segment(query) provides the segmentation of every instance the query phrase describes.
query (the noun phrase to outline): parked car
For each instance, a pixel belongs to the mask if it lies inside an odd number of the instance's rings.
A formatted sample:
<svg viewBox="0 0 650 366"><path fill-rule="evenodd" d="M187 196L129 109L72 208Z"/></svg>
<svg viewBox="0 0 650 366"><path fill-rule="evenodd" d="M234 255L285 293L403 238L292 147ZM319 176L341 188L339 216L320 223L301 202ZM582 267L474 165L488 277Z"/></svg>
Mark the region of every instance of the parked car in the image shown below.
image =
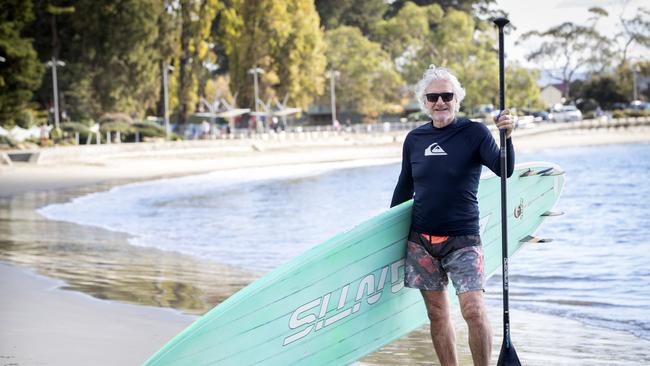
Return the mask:
<svg viewBox="0 0 650 366"><path fill-rule="evenodd" d="M630 103L630 107L631 109L642 110L650 110L650 103L641 101L639 100L635 100Z"/></svg>
<svg viewBox="0 0 650 366"><path fill-rule="evenodd" d="M550 115L548 112L544 111L538 111L532 113L533 116L535 121L547 121L550 119L549 116Z"/></svg>
<svg viewBox="0 0 650 366"><path fill-rule="evenodd" d="M555 122L564 122L579 121L583 119L582 114L580 110L576 106L572 105L564 105L562 106L554 107L551 114L550 114L549 118Z"/></svg>

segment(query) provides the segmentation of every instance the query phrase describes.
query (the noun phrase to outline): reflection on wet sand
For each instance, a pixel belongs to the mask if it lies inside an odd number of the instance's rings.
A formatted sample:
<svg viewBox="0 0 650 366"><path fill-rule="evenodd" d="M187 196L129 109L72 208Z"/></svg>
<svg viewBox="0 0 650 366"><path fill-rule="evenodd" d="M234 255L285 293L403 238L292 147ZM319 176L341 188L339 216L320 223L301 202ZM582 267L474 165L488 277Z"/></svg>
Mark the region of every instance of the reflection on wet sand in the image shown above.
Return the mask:
<svg viewBox="0 0 650 366"><path fill-rule="evenodd" d="M190 314L202 314L257 278L259 274L243 271L229 266L212 263L177 253L128 245L127 235L96 228L55 221L45 220L33 210L51 203L63 201L84 192L71 193L32 193L12 198L3 198L0 202L0 260L36 269L40 274L66 281L65 289L84 292L97 298L132 303L174 308Z"/></svg>

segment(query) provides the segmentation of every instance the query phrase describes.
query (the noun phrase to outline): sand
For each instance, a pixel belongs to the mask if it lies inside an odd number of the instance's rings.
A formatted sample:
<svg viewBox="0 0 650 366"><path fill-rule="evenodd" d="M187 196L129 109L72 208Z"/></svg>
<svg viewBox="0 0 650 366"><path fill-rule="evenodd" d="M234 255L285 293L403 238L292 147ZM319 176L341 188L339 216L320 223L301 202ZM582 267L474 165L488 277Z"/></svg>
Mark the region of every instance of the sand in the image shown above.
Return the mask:
<svg viewBox="0 0 650 366"><path fill-rule="evenodd" d="M170 337L185 328L195 317L182 314L174 310L100 300L78 292L60 290L62 282L35 274L29 270L0 263L0 286L3 294L0 298L0 322L2 326L0 333L0 364L5 365L133 365L142 363Z"/></svg>
<svg viewBox="0 0 650 366"><path fill-rule="evenodd" d="M46 266L34 266L27 260L9 260L15 264L0 263L0 365L139 365L169 339L194 320L195 316L168 309L101 300L79 292L64 290L65 283L35 273L25 267L37 267L39 272L49 274ZM45 192L55 192L56 200L65 200L81 193L134 181L202 173L222 169L366 159L400 159L404 132L369 136L337 135L318 141L270 140L227 141L164 145L142 149L114 145L103 149L76 147L43 156L41 163L0 165L0 197L9 200ZM636 342L646 350L650 343L626 334L587 328L577 323L536 314L514 311L512 318L526 324L523 346L518 351L528 358L527 364L566 364L577 355L587 360L594 349L611 349L613 353L619 344ZM546 130L534 129L515 131L514 140L517 151L529 151L587 145L650 142L650 130L647 126L628 129L559 129L550 127ZM362 364L385 364L386 356L400 358L406 364L432 364L425 329L362 360ZM545 344L535 341L534 334L540 334L542 339L551 339L556 329L576 329L572 342ZM10 207L6 220L20 220L19 208ZM499 325L495 324L495 354L500 344ZM569 350L551 355L545 354L555 346ZM52 266L60 266L62 262L52 260ZM495 318L499 318L498 310L491 309ZM602 364L618 364L614 359ZM33 212L33 207L21 208ZM593 341L599 337L605 341Z"/></svg>

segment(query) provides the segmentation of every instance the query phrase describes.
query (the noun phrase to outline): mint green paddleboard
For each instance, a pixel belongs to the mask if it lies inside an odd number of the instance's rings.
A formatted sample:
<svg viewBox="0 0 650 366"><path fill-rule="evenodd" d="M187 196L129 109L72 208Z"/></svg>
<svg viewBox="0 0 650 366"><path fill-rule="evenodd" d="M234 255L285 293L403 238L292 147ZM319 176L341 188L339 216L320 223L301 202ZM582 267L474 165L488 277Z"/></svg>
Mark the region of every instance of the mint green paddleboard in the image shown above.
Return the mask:
<svg viewBox="0 0 650 366"><path fill-rule="evenodd" d="M410 225L412 201L408 201L329 239L282 266L238 292L197 320L167 344L147 361L145 365L343 365L351 363L419 327L428 321L420 292L403 286L405 245ZM524 243L538 240L532 236L559 198L565 180L558 165L547 163L530 163L517 166L512 177L508 179L508 224L509 256L513 255ZM501 266L500 178L490 173L482 177L478 192L481 232L485 255L485 271L490 276ZM458 301L454 291L450 289L451 302Z"/></svg>

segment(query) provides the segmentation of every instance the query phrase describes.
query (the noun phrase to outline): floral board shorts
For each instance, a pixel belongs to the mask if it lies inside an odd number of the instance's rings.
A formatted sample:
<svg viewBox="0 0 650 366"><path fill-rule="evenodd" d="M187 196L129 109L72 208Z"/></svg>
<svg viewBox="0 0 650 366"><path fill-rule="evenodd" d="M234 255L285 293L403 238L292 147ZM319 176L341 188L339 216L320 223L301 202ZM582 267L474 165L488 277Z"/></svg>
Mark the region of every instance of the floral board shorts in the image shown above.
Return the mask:
<svg viewBox="0 0 650 366"><path fill-rule="evenodd" d="M448 236L434 236L411 231L407 243L407 249L405 265L405 286L422 290L437 291L445 291L450 277L456 290L456 295L470 291L483 290L484 284L484 256L480 236L476 235Z"/></svg>

